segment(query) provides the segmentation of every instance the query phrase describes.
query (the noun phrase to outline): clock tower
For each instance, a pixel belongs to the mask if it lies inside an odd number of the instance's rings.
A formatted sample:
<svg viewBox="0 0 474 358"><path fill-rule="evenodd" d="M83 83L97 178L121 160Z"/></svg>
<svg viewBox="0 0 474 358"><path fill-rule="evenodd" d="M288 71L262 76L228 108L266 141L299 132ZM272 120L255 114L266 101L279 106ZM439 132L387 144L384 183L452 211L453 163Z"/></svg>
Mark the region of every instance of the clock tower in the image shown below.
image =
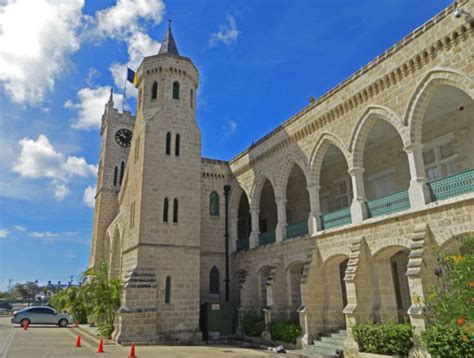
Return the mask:
<svg viewBox="0 0 474 358"><path fill-rule="evenodd" d="M96 189L93 230L92 238L91 253L89 263L89 267L93 267L102 259L107 259L109 255L108 251L110 246L106 234L106 230L118 212L117 196L120 190L124 177L130 145L132 140L132 133L135 117L129 112L120 113L114 107L113 90L111 90L110 97L105 107L104 115L102 116L100 157Z"/></svg>

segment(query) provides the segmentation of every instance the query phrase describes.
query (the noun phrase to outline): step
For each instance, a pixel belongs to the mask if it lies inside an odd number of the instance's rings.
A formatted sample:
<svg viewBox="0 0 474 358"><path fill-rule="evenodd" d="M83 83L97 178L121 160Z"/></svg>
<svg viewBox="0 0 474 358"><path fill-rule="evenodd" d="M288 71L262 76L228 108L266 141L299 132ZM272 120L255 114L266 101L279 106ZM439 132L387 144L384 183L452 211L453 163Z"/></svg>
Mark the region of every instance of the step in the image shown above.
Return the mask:
<svg viewBox="0 0 474 358"><path fill-rule="evenodd" d="M330 337L332 338L343 339L345 340L347 337L347 335L339 333L332 333Z"/></svg>
<svg viewBox="0 0 474 358"><path fill-rule="evenodd" d="M322 347L312 346L309 350L320 355L327 356L336 356L336 351L335 349Z"/></svg>
<svg viewBox="0 0 474 358"><path fill-rule="evenodd" d="M336 350L337 349L341 349L342 347L338 344L333 343L331 342L321 341L317 341L312 345L315 347L319 347L328 348Z"/></svg>
<svg viewBox="0 0 474 358"><path fill-rule="evenodd" d="M331 342L338 345L343 346L346 339L347 338L331 337L321 337L321 341L326 342Z"/></svg>

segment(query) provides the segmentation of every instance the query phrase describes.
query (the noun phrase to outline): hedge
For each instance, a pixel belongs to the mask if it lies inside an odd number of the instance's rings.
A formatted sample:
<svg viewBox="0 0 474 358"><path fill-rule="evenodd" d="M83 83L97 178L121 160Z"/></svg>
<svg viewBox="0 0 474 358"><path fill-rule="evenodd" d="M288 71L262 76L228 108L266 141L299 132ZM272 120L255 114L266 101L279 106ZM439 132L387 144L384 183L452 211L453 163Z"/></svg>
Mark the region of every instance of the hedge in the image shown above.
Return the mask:
<svg viewBox="0 0 474 358"><path fill-rule="evenodd" d="M282 341L283 342L295 344L297 343L297 339L301 333L301 328L299 323L291 321L277 321L270 324L269 329L271 334L272 340Z"/></svg>
<svg viewBox="0 0 474 358"><path fill-rule="evenodd" d="M260 337L265 328L265 324L263 320L260 319L257 315L253 314L246 314L242 319L242 327L244 331L245 335L253 337Z"/></svg>
<svg viewBox="0 0 474 358"><path fill-rule="evenodd" d="M454 323L450 324L436 324L426 329L422 334L421 338L424 345L433 358L438 357L474 357L474 326L467 324L459 326Z"/></svg>
<svg viewBox="0 0 474 358"><path fill-rule="evenodd" d="M397 324L393 323L379 324L369 324L356 324L352 329L354 337L358 344L361 351L369 353L385 354L406 357L413 344L412 341L412 327L408 324Z"/></svg>

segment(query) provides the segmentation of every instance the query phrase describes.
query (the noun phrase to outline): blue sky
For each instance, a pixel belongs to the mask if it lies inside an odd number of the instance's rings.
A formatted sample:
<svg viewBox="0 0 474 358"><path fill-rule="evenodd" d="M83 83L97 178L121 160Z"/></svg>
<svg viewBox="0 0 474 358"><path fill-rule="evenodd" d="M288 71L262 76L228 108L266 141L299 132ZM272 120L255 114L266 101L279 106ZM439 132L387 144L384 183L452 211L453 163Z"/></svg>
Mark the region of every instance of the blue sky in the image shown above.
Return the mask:
<svg viewBox="0 0 474 358"><path fill-rule="evenodd" d="M114 88L119 109L126 65L136 70L142 58L158 51L169 18L173 19L173 31L181 54L191 58L201 73L197 116L203 135L203 156L229 160L305 106L310 96L317 98L450 4L449 0L263 0L259 1L203 0L150 1L130 0L107 1L59 0L2 0L0 6L0 289L5 289L9 278L17 282L30 280L67 282L70 275L78 276L87 266L93 213L93 197L100 143L98 127L110 86ZM135 112L135 89L127 87L126 107Z"/></svg>

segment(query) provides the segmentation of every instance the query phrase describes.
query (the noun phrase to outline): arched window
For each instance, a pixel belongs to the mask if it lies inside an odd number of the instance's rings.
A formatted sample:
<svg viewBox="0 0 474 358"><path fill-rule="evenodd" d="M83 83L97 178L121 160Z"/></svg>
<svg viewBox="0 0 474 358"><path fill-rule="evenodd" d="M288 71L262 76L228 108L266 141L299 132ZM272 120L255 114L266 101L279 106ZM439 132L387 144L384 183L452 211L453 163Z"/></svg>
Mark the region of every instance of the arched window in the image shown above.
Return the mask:
<svg viewBox="0 0 474 358"><path fill-rule="evenodd" d="M117 183L118 172L118 168L119 167L115 166L114 173L113 185L115 186Z"/></svg>
<svg viewBox="0 0 474 358"><path fill-rule="evenodd" d="M173 99L179 99L180 86L179 81L178 83L177 81L173 83Z"/></svg>
<svg viewBox="0 0 474 358"><path fill-rule="evenodd" d="M175 155L178 156L180 155L180 134L176 134L175 143Z"/></svg>
<svg viewBox="0 0 474 358"><path fill-rule="evenodd" d="M173 223L177 223L178 221L178 199L175 198L173 204Z"/></svg>
<svg viewBox="0 0 474 358"><path fill-rule="evenodd" d="M170 276L167 276L165 282L165 303L170 303L171 293L171 280Z"/></svg>
<svg viewBox="0 0 474 358"><path fill-rule="evenodd" d="M219 216L219 196L217 192L213 191L210 195L209 202L209 211L211 216Z"/></svg>
<svg viewBox="0 0 474 358"><path fill-rule="evenodd" d="M166 136L166 154L169 155L170 155L171 149L171 134L169 131Z"/></svg>
<svg viewBox="0 0 474 358"><path fill-rule="evenodd" d="M194 98L193 98L194 96L193 91L194 90L190 89L190 106L192 109L194 105L193 101L194 103Z"/></svg>
<svg viewBox="0 0 474 358"><path fill-rule="evenodd" d="M123 179L125 167L124 169L124 161L121 162L120 173L120 178L119 183L121 186Z"/></svg>
<svg viewBox="0 0 474 358"><path fill-rule="evenodd" d="M163 212L163 222L168 222L168 206L169 206L168 202L168 198L166 198L164 199Z"/></svg>
<svg viewBox="0 0 474 358"><path fill-rule="evenodd" d="M218 268L215 266L210 270L209 281L209 293L212 294L219 294L220 292L220 276Z"/></svg>
<svg viewBox="0 0 474 358"><path fill-rule="evenodd" d="M155 81L152 86L152 90L151 99L155 99L157 98L157 94L158 86L157 82Z"/></svg>

